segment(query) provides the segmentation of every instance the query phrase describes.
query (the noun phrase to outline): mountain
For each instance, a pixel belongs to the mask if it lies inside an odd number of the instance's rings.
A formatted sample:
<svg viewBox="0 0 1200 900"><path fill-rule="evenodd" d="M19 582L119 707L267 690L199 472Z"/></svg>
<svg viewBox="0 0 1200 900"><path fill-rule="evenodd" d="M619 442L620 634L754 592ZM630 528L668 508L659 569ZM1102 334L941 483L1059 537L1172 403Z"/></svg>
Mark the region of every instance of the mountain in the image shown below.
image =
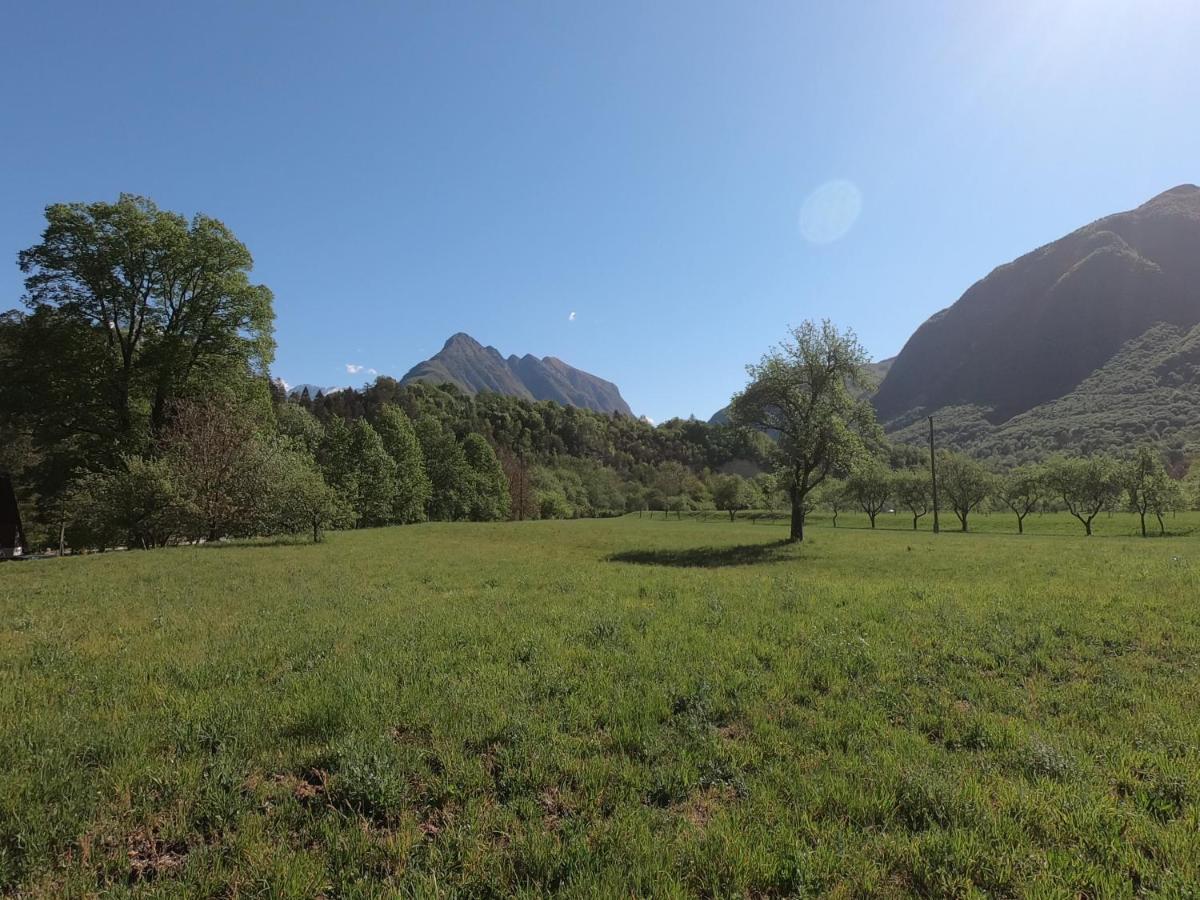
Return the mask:
<svg viewBox="0 0 1200 900"><path fill-rule="evenodd" d="M1127 363L1151 345L1156 365L1171 365L1177 351L1187 357L1190 330L1200 322L1200 187L1182 184L1157 196L1133 210L1108 216L998 268L970 288L957 302L920 325L899 354L872 401L887 429L900 432L928 412L953 409L957 421L969 407L977 434L987 432L994 439L1005 431L1019 445L1029 426L1093 406L1095 398L1111 396L1116 372L1131 378L1139 373ZM1177 378L1191 384L1196 375L1194 367L1163 372L1151 383L1139 378L1129 382L1137 398L1120 407L1145 429L1147 416L1169 402L1149 394L1180 388ZM1153 331L1160 324L1174 327L1174 332Z"/></svg>
<svg viewBox="0 0 1200 900"><path fill-rule="evenodd" d="M503 357L494 347L485 347L464 332L452 336L437 354L413 367L400 383L420 381L435 383L452 383L466 393L492 392L532 400L551 400L566 405L632 416L632 411L621 395L616 385L571 366L554 357L537 358L531 355Z"/></svg>
<svg viewBox="0 0 1200 900"><path fill-rule="evenodd" d="M1150 442L1165 448L1175 462L1195 456L1200 446L1200 329L1159 323L1124 345L1120 351L1068 393L995 425L986 419L986 408L974 405L944 407L936 413L937 440L942 444L984 456L1016 462L1037 461L1055 453L1119 452L1139 443ZM926 419L913 417L906 421L892 421L891 438L900 442L923 444L928 436Z"/></svg>
<svg viewBox="0 0 1200 900"><path fill-rule="evenodd" d="M332 394L346 389L340 386L324 386L308 383L301 383L294 385L286 386L286 392L289 397L300 397L306 388L309 392L310 398L315 399L319 393L326 395Z"/></svg>

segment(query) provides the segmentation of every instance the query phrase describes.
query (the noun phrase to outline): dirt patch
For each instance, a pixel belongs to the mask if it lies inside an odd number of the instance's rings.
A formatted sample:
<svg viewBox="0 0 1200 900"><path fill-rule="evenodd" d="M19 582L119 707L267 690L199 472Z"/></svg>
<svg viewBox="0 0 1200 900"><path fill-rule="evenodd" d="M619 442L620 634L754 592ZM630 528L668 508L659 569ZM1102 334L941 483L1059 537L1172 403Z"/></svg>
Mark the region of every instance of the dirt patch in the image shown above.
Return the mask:
<svg viewBox="0 0 1200 900"><path fill-rule="evenodd" d="M141 828L127 836L127 856L129 863L129 880L131 884L147 881L173 873L185 864L187 856L187 846L181 842L166 842L157 835Z"/></svg>
<svg viewBox="0 0 1200 900"><path fill-rule="evenodd" d="M723 807L736 800L736 793L732 787L724 786L719 788L713 787L703 789L695 793L685 801L673 807L673 811L695 828L704 829Z"/></svg>

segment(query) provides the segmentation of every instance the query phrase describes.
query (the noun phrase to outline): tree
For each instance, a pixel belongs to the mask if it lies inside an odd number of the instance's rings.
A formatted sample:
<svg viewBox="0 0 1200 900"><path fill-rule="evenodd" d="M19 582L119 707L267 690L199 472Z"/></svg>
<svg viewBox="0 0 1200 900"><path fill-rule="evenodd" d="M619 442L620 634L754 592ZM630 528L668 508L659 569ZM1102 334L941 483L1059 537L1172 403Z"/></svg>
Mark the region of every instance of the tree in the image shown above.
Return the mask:
<svg viewBox="0 0 1200 900"><path fill-rule="evenodd" d="M191 515L190 537L214 541L229 535L244 536L254 533L259 523L263 501L270 488L265 460L271 449L256 436L253 424L243 412L229 405L212 401L180 401L173 406L170 426L164 436L165 458L179 488L188 498Z"/></svg>
<svg viewBox="0 0 1200 900"><path fill-rule="evenodd" d="M385 524L391 520L396 490L397 466L386 450L380 436L366 419L357 419L350 428L350 452L356 475L357 496L354 508L358 524L368 526Z"/></svg>
<svg viewBox="0 0 1200 900"><path fill-rule="evenodd" d="M1147 513L1155 513L1159 524L1160 534L1165 533L1163 518L1165 512L1176 505L1181 494L1175 481L1171 479L1159 455L1151 447L1140 447L1133 458L1121 467L1121 479L1127 495L1129 509L1139 514L1142 537L1147 537L1146 520Z"/></svg>
<svg viewBox="0 0 1200 900"><path fill-rule="evenodd" d="M898 503L912 514L913 531L918 530L918 520L932 511L932 486L929 473L921 469L906 469L895 473L892 477L893 492Z"/></svg>
<svg viewBox="0 0 1200 900"><path fill-rule="evenodd" d="M742 476L736 474L716 475L712 480L712 493L714 504L718 510L728 511L731 522L735 521L736 512L742 510L750 508L754 499L754 493L752 487Z"/></svg>
<svg viewBox="0 0 1200 900"><path fill-rule="evenodd" d="M760 429L777 435L776 453L780 467L787 475L791 514L790 541L802 541L804 520L810 492L835 470L847 468L864 449L864 439L873 439L879 434L872 409L863 396L870 383L866 372L867 356L852 331L840 332L828 320L818 325L808 321L791 331L790 337L763 357L760 363L746 368L751 382L731 400L730 416L738 426Z"/></svg>
<svg viewBox="0 0 1200 900"><path fill-rule="evenodd" d="M1123 489L1121 468L1111 459L1099 455L1085 458L1057 458L1047 466L1047 483L1062 500L1068 511L1082 523L1088 536L1092 535L1092 521L1100 512L1114 507L1118 501Z"/></svg>
<svg viewBox="0 0 1200 900"><path fill-rule="evenodd" d="M1023 534L1023 519L1035 509L1047 492L1046 475L1045 470L1035 466L1024 466L1013 470L996 481L996 497L1012 510L1018 520L1018 532Z"/></svg>
<svg viewBox="0 0 1200 900"><path fill-rule="evenodd" d="M121 465L105 472L91 474L83 478L78 490L76 507L82 540L102 549L123 546L145 549L165 546L184 535L193 514L186 497L166 460L128 456L121 461Z"/></svg>
<svg viewBox="0 0 1200 900"><path fill-rule="evenodd" d="M845 480L834 478L827 478L817 489L814 495L815 501L818 505L822 506L830 511L834 528L838 527L837 521L840 512L848 506L850 500Z"/></svg>
<svg viewBox="0 0 1200 900"><path fill-rule="evenodd" d="M871 528L876 528L876 517L887 505L892 492L892 479L890 471L879 461L873 458L864 458L855 464L846 483L847 492L869 517Z"/></svg>
<svg viewBox="0 0 1200 900"><path fill-rule="evenodd" d="M337 494L325 481L311 456L297 450L288 449L275 456L271 470L271 488L267 501L268 509L266 519L268 530L289 533L311 530L314 543L321 542L325 529L353 523L354 515Z"/></svg>
<svg viewBox="0 0 1200 900"><path fill-rule="evenodd" d="M431 484L431 491L427 512L430 519L452 521L466 517L469 513L469 494L472 475L462 447L451 432L446 430L439 421L431 417L425 417L417 420L415 428L422 450Z"/></svg>
<svg viewBox="0 0 1200 900"><path fill-rule="evenodd" d="M421 447L409 417L398 407L390 404L384 406L377 419L376 428L386 451L395 464L394 492L391 517L393 521L404 524L423 521L432 488Z"/></svg>
<svg viewBox="0 0 1200 900"><path fill-rule="evenodd" d="M507 479L492 447L482 435L472 432L464 439L462 447L470 475L470 482L468 515L474 521L493 521L506 518L509 512L510 498Z"/></svg>
<svg viewBox="0 0 1200 900"><path fill-rule="evenodd" d="M52 380L59 392L98 385L109 412L104 424L116 439L127 445L144 424L151 435L162 432L173 400L210 392L213 383L250 377L261 381L265 395L266 373L274 351L272 293L267 287L249 283L252 255L222 222L200 214L189 222L178 214L161 210L149 199L123 193L117 202L54 204L45 209L47 224L40 243L18 254L19 265L26 278L26 304L32 311L51 311L56 324L71 330L75 340L94 347L72 357L87 370L70 371Z"/></svg>
<svg viewBox="0 0 1200 900"><path fill-rule="evenodd" d="M940 455L937 463L938 485L961 524L961 531L969 531L968 522L970 513L989 496L993 486L993 477L980 463L965 455L954 453L945 453Z"/></svg>

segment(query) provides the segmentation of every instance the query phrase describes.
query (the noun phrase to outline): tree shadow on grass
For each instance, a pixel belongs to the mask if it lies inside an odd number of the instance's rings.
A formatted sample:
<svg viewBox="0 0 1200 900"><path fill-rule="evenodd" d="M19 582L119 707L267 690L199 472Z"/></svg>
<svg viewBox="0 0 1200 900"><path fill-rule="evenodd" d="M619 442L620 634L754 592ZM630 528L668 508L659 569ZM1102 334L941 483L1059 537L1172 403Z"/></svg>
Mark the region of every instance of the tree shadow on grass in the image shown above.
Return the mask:
<svg viewBox="0 0 1200 900"><path fill-rule="evenodd" d="M610 562L690 568L716 568L779 562L790 557L783 551L792 545L787 539L770 543L682 549L629 550L610 554L606 559Z"/></svg>

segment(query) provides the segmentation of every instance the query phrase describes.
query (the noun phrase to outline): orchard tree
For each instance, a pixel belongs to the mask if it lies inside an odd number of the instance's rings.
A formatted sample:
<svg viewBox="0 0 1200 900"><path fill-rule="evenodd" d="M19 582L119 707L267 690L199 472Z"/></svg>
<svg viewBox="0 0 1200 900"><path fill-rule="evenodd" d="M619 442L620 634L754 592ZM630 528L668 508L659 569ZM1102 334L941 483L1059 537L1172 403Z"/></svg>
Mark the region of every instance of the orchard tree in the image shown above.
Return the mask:
<svg viewBox="0 0 1200 900"><path fill-rule="evenodd" d="M1111 459L1103 456L1093 456L1085 458L1057 458L1047 466L1047 482L1056 495L1060 497L1070 513L1082 523L1088 536L1092 535L1092 522L1100 512L1113 509L1118 503L1123 490L1123 484L1121 467Z"/></svg>
<svg viewBox="0 0 1200 900"><path fill-rule="evenodd" d="M823 507L831 513L833 527L838 528L838 515L850 505L851 500L845 480L830 477L824 480L815 491L814 496L816 505Z"/></svg>
<svg viewBox="0 0 1200 900"><path fill-rule="evenodd" d="M750 383L731 400L730 415L735 425L762 430L777 436L776 451L779 471L786 476L791 509L790 541L802 541L805 515L810 493L833 472L849 468L852 461L864 452L865 441L876 439L879 432L871 405L863 398L869 383L866 367L869 359L852 331L840 332L827 320L818 325L808 321L791 331L790 337L763 357L759 364L747 367Z"/></svg>
<svg viewBox="0 0 1200 900"><path fill-rule="evenodd" d="M754 492L752 486L739 474L715 475L711 483L712 494L715 507L719 510L728 511L731 523L735 521L736 513L741 510L749 509L754 501Z"/></svg>
<svg viewBox="0 0 1200 900"><path fill-rule="evenodd" d="M1142 536L1147 537L1146 518L1148 513L1156 514L1161 534L1165 533L1163 518L1164 513L1178 505L1182 495L1177 483L1170 477L1158 453L1150 447L1140 447L1133 458L1122 466L1121 476L1128 503L1128 508L1139 515Z"/></svg>
<svg viewBox="0 0 1200 900"><path fill-rule="evenodd" d="M1047 483L1046 472L1039 466L1024 466L1013 470L996 480L995 494L1017 517L1019 533L1023 534L1023 519L1038 506L1047 493Z"/></svg>
<svg viewBox="0 0 1200 900"><path fill-rule="evenodd" d="M386 451L395 464L394 492L391 519L399 523L410 523L424 521L432 487L419 441L409 418L399 407L390 404L384 406L377 419L376 428Z"/></svg>
<svg viewBox="0 0 1200 900"><path fill-rule="evenodd" d="M881 462L873 458L863 458L855 464L846 483L846 490L862 510L868 515L872 529L876 528L876 517L888 504L893 488L891 471Z"/></svg>
<svg viewBox="0 0 1200 900"><path fill-rule="evenodd" d="M938 486L960 523L962 532L968 531L969 516L990 494L993 488L993 477L980 463L962 454L954 453L943 453L938 460L937 468Z"/></svg>
<svg viewBox="0 0 1200 900"><path fill-rule="evenodd" d="M914 532L918 529L918 520L932 511L932 487L929 473L920 469L907 469L894 473L892 478L893 492L897 502L911 513Z"/></svg>

